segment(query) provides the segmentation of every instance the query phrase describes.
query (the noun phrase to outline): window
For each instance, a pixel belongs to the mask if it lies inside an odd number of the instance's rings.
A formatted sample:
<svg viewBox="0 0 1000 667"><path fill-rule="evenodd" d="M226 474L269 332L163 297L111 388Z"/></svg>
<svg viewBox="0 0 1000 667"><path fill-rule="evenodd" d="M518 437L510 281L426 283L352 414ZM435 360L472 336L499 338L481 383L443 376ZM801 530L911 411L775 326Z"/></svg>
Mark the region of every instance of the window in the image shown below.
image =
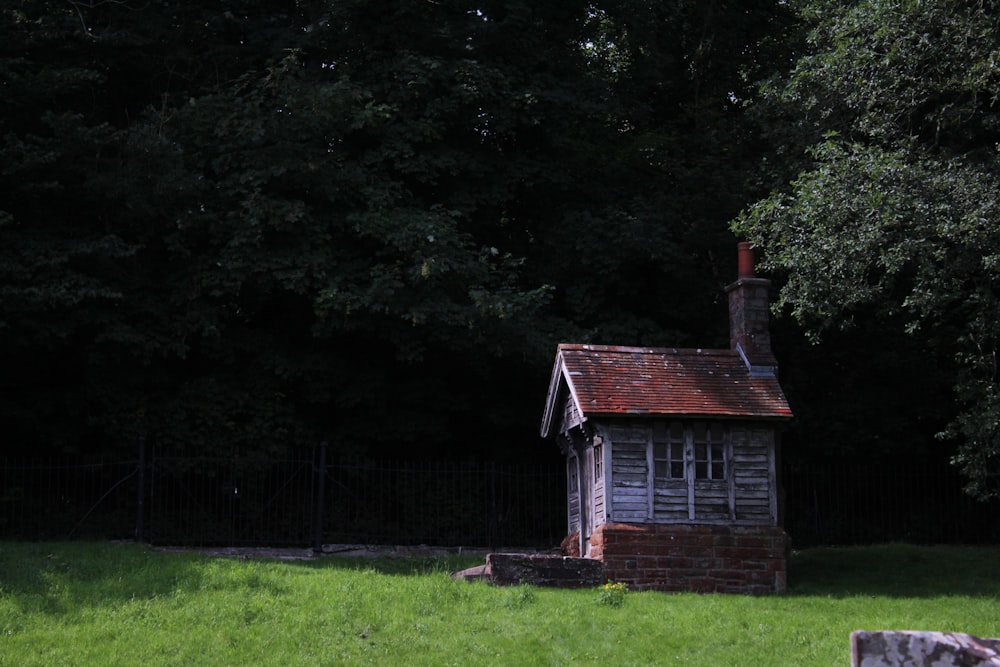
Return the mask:
<svg viewBox="0 0 1000 667"><path fill-rule="evenodd" d="M596 444L594 447L594 481L599 482L602 480L603 470L602 471L603 457L603 444Z"/></svg>
<svg viewBox="0 0 1000 667"><path fill-rule="evenodd" d="M654 438L653 447L654 474L657 479L686 479L689 475L698 480L726 480L724 427L718 423L697 422L690 424L672 422L668 428L660 429Z"/></svg>
<svg viewBox="0 0 1000 667"><path fill-rule="evenodd" d="M725 468L723 440L724 436L721 424L694 423L693 428L694 459L695 465L695 479L720 480L725 479Z"/></svg>
<svg viewBox="0 0 1000 667"><path fill-rule="evenodd" d="M576 494L579 490L579 486L577 480L577 462L575 458L569 457L567 464L567 474L568 490L570 494Z"/></svg>
<svg viewBox="0 0 1000 667"><path fill-rule="evenodd" d="M723 522L735 519L734 493L736 489L734 475L731 465L731 443L730 427L723 422L713 423L706 421L678 421L671 422L654 422L645 450L648 491L646 501L646 516L657 521L675 522L692 521Z"/></svg>
<svg viewBox="0 0 1000 667"><path fill-rule="evenodd" d="M655 477L662 479L685 479L685 442L683 425L676 422L671 424L669 428L664 435L663 441L654 442L654 459Z"/></svg>

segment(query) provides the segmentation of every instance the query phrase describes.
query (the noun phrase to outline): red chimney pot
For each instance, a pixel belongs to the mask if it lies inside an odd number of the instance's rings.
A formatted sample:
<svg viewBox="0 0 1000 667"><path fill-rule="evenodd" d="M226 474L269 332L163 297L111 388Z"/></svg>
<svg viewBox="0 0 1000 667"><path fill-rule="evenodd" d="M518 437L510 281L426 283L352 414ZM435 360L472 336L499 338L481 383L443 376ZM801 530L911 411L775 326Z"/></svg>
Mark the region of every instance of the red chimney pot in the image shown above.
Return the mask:
<svg viewBox="0 0 1000 667"><path fill-rule="evenodd" d="M755 262L754 251L750 242L738 242L738 279L755 278Z"/></svg>

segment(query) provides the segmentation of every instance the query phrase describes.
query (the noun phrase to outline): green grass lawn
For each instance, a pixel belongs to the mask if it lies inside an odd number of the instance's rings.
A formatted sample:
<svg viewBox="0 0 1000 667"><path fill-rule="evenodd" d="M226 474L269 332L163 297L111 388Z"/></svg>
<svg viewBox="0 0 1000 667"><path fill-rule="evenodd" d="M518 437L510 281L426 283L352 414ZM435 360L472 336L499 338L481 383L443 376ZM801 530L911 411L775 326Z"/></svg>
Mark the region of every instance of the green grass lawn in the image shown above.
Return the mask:
<svg viewBox="0 0 1000 667"><path fill-rule="evenodd" d="M0 543L0 665L512 665L598 664L605 665L846 665L849 661L849 633L856 629L915 629L964 632L1000 637L1000 548L919 547L904 545L803 551L793 556L790 593L767 597L629 592L620 606L605 604L599 590L563 591L522 586L505 588L450 580L449 571L478 563L475 559L353 559L330 557L304 562L239 560L154 551L141 545L93 543Z"/></svg>

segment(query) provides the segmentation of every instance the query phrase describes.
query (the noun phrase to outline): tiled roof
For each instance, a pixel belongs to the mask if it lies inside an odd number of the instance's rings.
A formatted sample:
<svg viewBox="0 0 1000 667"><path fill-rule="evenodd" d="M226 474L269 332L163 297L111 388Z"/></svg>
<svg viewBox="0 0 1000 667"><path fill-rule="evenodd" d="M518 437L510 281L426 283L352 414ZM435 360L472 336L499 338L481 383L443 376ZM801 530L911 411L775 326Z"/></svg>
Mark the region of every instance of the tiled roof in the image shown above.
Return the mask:
<svg viewBox="0 0 1000 667"><path fill-rule="evenodd" d="M547 436L559 409L555 403L567 388L583 417L634 415L741 417L780 419L792 418L792 413L776 377L751 373L736 350L651 348L563 344L559 346L542 427L542 435Z"/></svg>

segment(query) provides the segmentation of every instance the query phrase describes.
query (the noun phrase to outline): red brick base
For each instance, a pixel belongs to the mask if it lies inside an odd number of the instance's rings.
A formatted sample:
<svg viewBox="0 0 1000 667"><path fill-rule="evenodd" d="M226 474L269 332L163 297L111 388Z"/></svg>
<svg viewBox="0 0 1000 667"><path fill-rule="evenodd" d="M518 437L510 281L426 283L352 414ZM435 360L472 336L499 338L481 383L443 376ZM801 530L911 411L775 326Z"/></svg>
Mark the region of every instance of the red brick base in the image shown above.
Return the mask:
<svg viewBox="0 0 1000 667"><path fill-rule="evenodd" d="M633 590L685 591L758 594L782 592L786 589L788 537L782 528L762 526L730 526L610 523L598 527L590 537L590 557L604 562L606 580L625 583Z"/></svg>

